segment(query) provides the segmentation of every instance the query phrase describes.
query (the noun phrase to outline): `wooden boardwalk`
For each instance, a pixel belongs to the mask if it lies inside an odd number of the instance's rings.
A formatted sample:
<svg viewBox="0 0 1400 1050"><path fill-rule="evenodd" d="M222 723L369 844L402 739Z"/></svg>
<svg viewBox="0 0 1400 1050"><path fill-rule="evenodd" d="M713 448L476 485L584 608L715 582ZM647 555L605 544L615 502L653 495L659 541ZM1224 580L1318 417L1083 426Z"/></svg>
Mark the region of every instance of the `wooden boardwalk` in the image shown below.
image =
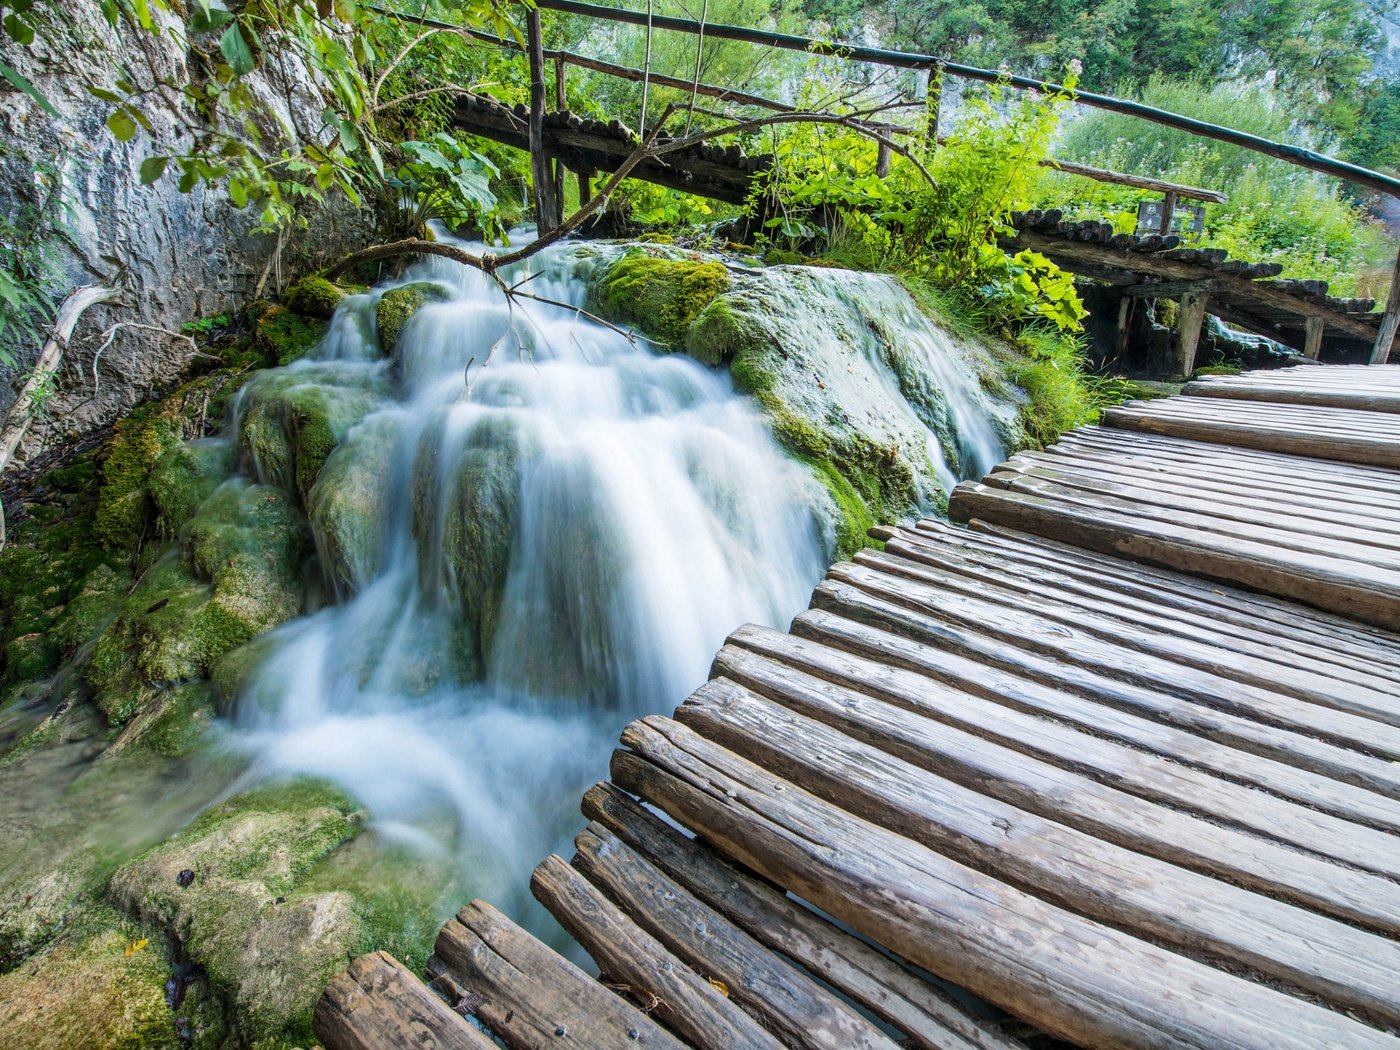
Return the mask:
<svg viewBox="0 0 1400 1050"><path fill-rule="evenodd" d="M607 782L588 791L573 861L551 856L535 871L532 890L598 963L603 979L588 977L479 900L444 926L428 971L439 998L385 955L366 956L330 985L316 1013L316 1031L327 1048L489 1046L469 1014L508 1047L1014 1047L1052 1037L1093 1047L1400 1047L1400 634L1399 367L1307 368L1192 383L1184 397L1122 407L1043 452L1015 456L982 482L959 485L949 509L968 529L932 521L877 531L885 546L833 567L789 632L743 626L717 655L711 678L670 717L648 717L626 727Z"/></svg>

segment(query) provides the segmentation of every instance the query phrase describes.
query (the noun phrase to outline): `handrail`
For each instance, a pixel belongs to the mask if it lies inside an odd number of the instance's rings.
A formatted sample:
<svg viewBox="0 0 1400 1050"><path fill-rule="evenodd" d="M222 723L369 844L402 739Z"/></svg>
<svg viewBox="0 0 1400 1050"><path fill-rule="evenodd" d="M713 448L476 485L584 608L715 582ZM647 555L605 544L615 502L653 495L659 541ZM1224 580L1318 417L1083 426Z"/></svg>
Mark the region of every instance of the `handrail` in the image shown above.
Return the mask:
<svg viewBox="0 0 1400 1050"><path fill-rule="evenodd" d="M1400 198L1400 180L1302 147L1273 141L1128 100L1065 87L1055 83L958 64L931 55L887 50L860 45L839 44L793 35L729 25L603 7L578 0L534 0L539 8L609 20L661 29L751 43L900 68L935 71L965 79L1004 84L1045 94L1064 94L1080 104L1124 114L1244 148Z"/></svg>

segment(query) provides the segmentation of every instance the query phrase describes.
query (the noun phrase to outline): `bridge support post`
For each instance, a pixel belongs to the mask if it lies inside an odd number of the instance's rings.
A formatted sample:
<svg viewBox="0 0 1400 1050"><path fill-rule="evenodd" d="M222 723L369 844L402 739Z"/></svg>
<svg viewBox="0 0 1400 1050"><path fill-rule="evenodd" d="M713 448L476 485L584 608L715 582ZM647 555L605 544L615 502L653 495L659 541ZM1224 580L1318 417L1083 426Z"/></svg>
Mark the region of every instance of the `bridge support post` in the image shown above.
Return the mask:
<svg viewBox="0 0 1400 1050"><path fill-rule="evenodd" d="M1305 357L1314 360L1319 358L1325 322L1322 317L1315 315L1305 317L1305 340L1303 353Z"/></svg>
<svg viewBox="0 0 1400 1050"><path fill-rule="evenodd" d="M1206 291L1189 291L1182 294L1179 302L1175 365L1174 373L1188 380L1194 370L1197 349L1204 322L1208 297Z"/></svg>
<svg viewBox="0 0 1400 1050"><path fill-rule="evenodd" d="M545 150L543 121L545 106L544 60L539 10L533 6L527 13L527 39L530 73L529 149L531 155L532 179L534 185L535 215L539 233L543 235L558 227L562 222L561 208L552 166Z"/></svg>
<svg viewBox="0 0 1400 1050"><path fill-rule="evenodd" d="M1384 364L1388 362L1392 345L1400 325L1400 254L1397 254L1396 266L1393 272L1385 311L1383 315L1378 336L1373 348L1370 360L1370 364Z"/></svg>

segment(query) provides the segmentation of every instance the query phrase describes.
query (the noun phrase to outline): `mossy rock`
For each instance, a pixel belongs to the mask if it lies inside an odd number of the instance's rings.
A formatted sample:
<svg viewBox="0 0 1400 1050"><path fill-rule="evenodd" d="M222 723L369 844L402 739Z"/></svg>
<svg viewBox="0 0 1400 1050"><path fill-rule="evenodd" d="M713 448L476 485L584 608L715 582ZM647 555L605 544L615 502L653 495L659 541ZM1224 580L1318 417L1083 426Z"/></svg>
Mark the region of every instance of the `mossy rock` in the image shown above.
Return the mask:
<svg viewBox="0 0 1400 1050"><path fill-rule="evenodd" d="M687 333L694 321L710 303L729 289L730 280L727 268L721 262L660 258L641 252L630 252L611 265L595 288L599 310L607 319L632 323L662 344L673 349L687 349Z"/></svg>
<svg viewBox="0 0 1400 1050"><path fill-rule="evenodd" d="M175 537L180 529L195 513L198 508L233 471L235 465L233 451L228 440L210 438L181 444L162 454L153 467L146 486L157 511L157 527L161 536L168 539Z"/></svg>
<svg viewBox="0 0 1400 1050"><path fill-rule="evenodd" d="M281 296L282 303L292 311L307 317L330 320L346 293L326 278L310 274L289 287Z"/></svg>
<svg viewBox="0 0 1400 1050"><path fill-rule="evenodd" d="M277 303L262 311L254 321L254 343L269 363L285 366L306 357L319 345L329 328L329 322L318 317L307 317Z"/></svg>
<svg viewBox="0 0 1400 1050"><path fill-rule="evenodd" d="M205 813L185 830L117 870L108 887L111 898L150 926L167 931L228 997L242 1044L312 1045L311 1013L325 983L367 945L365 931L351 894L339 889L302 886L307 873L358 832L357 808L340 793L319 784L301 782L273 786L233 798ZM181 885L181 871L194 873L188 885Z"/></svg>
<svg viewBox="0 0 1400 1050"><path fill-rule="evenodd" d="M222 369L187 383L166 398L138 408L116 426L105 450L95 527L97 537L108 551L129 554L139 549L145 537L155 533L154 520L156 509L149 487L151 476L162 457L185 441L203 437L221 422L228 397L244 377L235 369Z"/></svg>
<svg viewBox="0 0 1400 1050"><path fill-rule="evenodd" d="M183 1046L175 1015L166 1000L166 985L171 968L159 941L155 941L135 922L102 904L89 905L78 923L23 966L0 977L0 1044L34 1050L177 1050Z"/></svg>
<svg viewBox="0 0 1400 1050"><path fill-rule="evenodd" d="M239 697L258 669L274 648L275 641L273 636L264 634L219 657L212 666L209 681L212 700L219 712L227 716L233 714Z"/></svg>
<svg viewBox="0 0 1400 1050"><path fill-rule="evenodd" d="M88 673L99 706L113 725L125 724L150 698L149 688L175 684L207 676L215 659L301 612L300 563L310 545L305 524L288 494L267 486L230 482L209 498L185 529L185 558L171 554L150 568L96 646Z"/></svg>
<svg viewBox="0 0 1400 1050"><path fill-rule="evenodd" d="M94 569L84 580L81 591L66 605L63 617L55 626L53 636L65 655L71 654L85 643L97 637L119 612L124 605L131 582L131 573L103 564Z"/></svg>
<svg viewBox="0 0 1400 1050"><path fill-rule="evenodd" d="M353 426L382 404L387 388L380 373L363 370L343 373L328 365L307 369L276 370L261 374L246 386L239 444L246 471L264 482L294 491L304 502L329 456Z"/></svg>
<svg viewBox="0 0 1400 1050"><path fill-rule="evenodd" d="M351 432L346 442L329 457L308 497L307 508L324 570L333 591L342 597L354 594L376 574L386 540L389 506L388 490L399 436L395 419L373 418Z"/></svg>
<svg viewBox="0 0 1400 1050"><path fill-rule="evenodd" d="M376 329L380 346L386 355L394 356L399 350L398 342L404 328L415 313L427 304L447 301L450 297L448 292L440 285L430 282L415 282L387 290L381 295L375 306Z"/></svg>

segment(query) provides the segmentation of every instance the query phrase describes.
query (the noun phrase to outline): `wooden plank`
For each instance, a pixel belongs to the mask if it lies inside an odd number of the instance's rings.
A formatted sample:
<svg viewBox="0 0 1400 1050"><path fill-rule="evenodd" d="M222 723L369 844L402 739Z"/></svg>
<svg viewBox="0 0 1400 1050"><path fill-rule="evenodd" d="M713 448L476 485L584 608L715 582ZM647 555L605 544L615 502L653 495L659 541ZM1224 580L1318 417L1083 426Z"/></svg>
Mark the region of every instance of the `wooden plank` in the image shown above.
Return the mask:
<svg viewBox="0 0 1400 1050"><path fill-rule="evenodd" d="M1234 419L1200 419L1178 418L1140 408L1116 407L1103 410L1101 424L1108 426L1261 449L1337 459L1346 462L1393 468L1400 467L1400 438L1353 436L1342 430L1304 432L1293 426L1261 426L1258 422Z"/></svg>
<svg viewBox="0 0 1400 1050"><path fill-rule="evenodd" d="M1094 511L1075 504L1021 492L1011 493L964 481L955 490L949 504L950 517L958 521L980 518L1058 539L1071 539L1078 545L1252 587L1393 630L1400 629L1400 587L1389 581L1381 570L1354 566L1345 560L1287 550L1251 540L1215 534L1207 539L1192 528L1114 512Z"/></svg>
<svg viewBox="0 0 1400 1050"><path fill-rule="evenodd" d="M1291 643L1326 648L1335 656L1354 655L1362 667L1379 660L1400 659L1400 635L1322 610L1301 606L1271 595L1207 581L1168 568L1125 559L976 518L962 534L998 544L1001 551L1014 548L1019 556L1052 562L1065 571L1080 573L1091 571L1120 590L1132 589L1150 599L1181 607L1202 604L1224 622L1238 622L1239 617L1257 621L1260 627L1288 639ZM950 527L920 521L915 528L921 532Z"/></svg>
<svg viewBox="0 0 1400 1050"><path fill-rule="evenodd" d="M1264 823L1252 814L1238 812L1227 828L1199 817L1215 803L1205 796L1207 775L1181 777L1144 792L1142 785L1162 760L1147 762L1137 771L1121 745L1097 744L1084 733L1068 730L1086 752L1082 763L1065 763L1062 738L1039 746L1023 729L1037 720L1013 710L992 708L989 714L958 716L956 693L920 681L917 672L870 670L871 661L851 652L820 652L862 632L860 623L848 623L844 637L835 631L809 631L801 641L736 636L736 642L760 651L756 657L737 650L724 653L724 675L788 706L808 703L812 693L823 689L854 712L869 690L928 721L903 716L909 725L937 726L929 731L936 740L920 757L904 757L980 793L1108 841L1208 875L1214 875L1380 931L1400 931L1400 914L1392 910L1400 892L1388 879L1341 868L1323 857L1345 849L1315 850L1313 856L1256 836L1250 825ZM1380 866L1394 867L1395 836L1334 820L1348 839L1387 839L1392 859ZM1249 804L1248 790L1220 779L1217 793L1240 795L1242 806ZM1022 725L995 734L998 713L1004 722L1020 714ZM878 685L868 685L849 676L853 668L877 677ZM1121 787L1101 774L1115 765L1125 773ZM1255 792L1281 810L1292 804ZM1041 719L1040 726L1048 733L1054 728ZM1194 835L1192 839L1172 838L1183 833ZM1087 797L1064 798L1080 791Z"/></svg>
<svg viewBox="0 0 1400 1050"><path fill-rule="evenodd" d="M626 986L626 994L694 1047L725 1050L738 1046L777 1050L784 1046L712 985L635 924L626 915L561 858L552 854L533 871L531 892L596 961L609 984Z"/></svg>
<svg viewBox="0 0 1400 1050"><path fill-rule="evenodd" d="M1144 686L1065 659L1061 653L1042 653L1015 640L1013 632L990 632L980 625L968 626L919 614L844 583L825 581L814 593L814 608L796 618L791 626L795 634L826 640L829 644L851 646L827 636L844 633L832 621L858 620L887 632L924 638L927 648L947 649L1023 677L1129 711L1162 718L1177 726L1392 797L1400 797L1400 770L1386 756L1349 749L1318 739L1316 731L1283 726L1272 707L1241 703L1228 693L1218 708L1190 698L1164 683ZM922 654L903 655L884 653L881 659L930 674Z"/></svg>
<svg viewBox="0 0 1400 1050"><path fill-rule="evenodd" d="M633 751L614 753L613 780L702 834L739 861L911 961L1058 1036L1078 1043L1124 1047L1312 1048L1318 1045L1397 1046L1397 1040L1350 1018L1206 966L1050 904L821 801L668 719L649 718L626 728L622 741Z"/></svg>
<svg viewBox="0 0 1400 1050"><path fill-rule="evenodd" d="M720 678L699 689L675 714L678 721L830 804L1086 916L1203 959L1253 971L1325 999L1337 1008L1360 1011L1373 1023L1392 1027L1400 1022L1400 944L1110 844L1054 821L1002 803L932 773L922 761L925 743L941 735L936 725L908 719L898 709L849 695L817 707L783 708Z"/></svg>
<svg viewBox="0 0 1400 1050"><path fill-rule="evenodd" d="M1213 705L1241 710L1388 758L1400 760L1400 727L1375 721L1367 714L1290 696L1257 681L1245 681L1225 674L1226 654L1217 668L1179 661L1174 654L1151 652L1130 633L1117 638L1086 616L1055 619L1027 602L998 605L964 593L903 578L893 578L865 564L841 563L829 570L827 581L834 595L842 585L856 587L867 594L905 610L916 621L950 622L997 637L1000 641L1081 665L1148 688L1168 683L1175 694ZM813 601L819 607L830 598L824 584Z"/></svg>
<svg viewBox="0 0 1400 1050"><path fill-rule="evenodd" d="M685 837L610 783L599 783L583 797L583 815L607 828L699 899L771 949L792 959L903 1033L912 1045L932 1050L1020 1050L1021 1044L973 1018L950 996L879 951L828 922L767 883L743 871L698 842Z"/></svg>
<svg viewBox="0 0 1400 1050"><path fill-rule="evenodd" d="M1305 340L1303 352L1305 357L1314 360L1319 358L1325 327L1325 321L1321 316L1311 315L1305 318Z"/></svg>
<svg viewBox="0 0 1400 1050"><path fill-rule="evenodd" d="M1304 387L1296 383L1275 383L1266 381L1225 384L1197 380L1185 385L1182 395L1268 401L1283 404L1301 404L1390 413L1400 412L1400 391L1390 390Z"/></svg>
<svg viewBox="0 0 1400 1050"><path fill-rule="evenodd" d="M313 1028L325 1050L378 1050L413 1047L422 1050L494 1050L495 1044L447 1005L402 964L383 951L366 954L353 961L347 971L331 979L314 1009Z"/></svg>
<svg viewBox="0 0 1400 1050"><path fill-rule="evenodd" d="M684 1044L651 1019L599 984L483 901L477 899L463 908L441 928L428 967L429 976L448 989L461 985L462 994L470 995L475 1014L512 1050L529 1050L567 1038L572 1046L604 1048L635 1046L682 1050Z"/></svg>
<svg viewBox="0 0 1400 1050"><path fill-rule="evenodd" d="M1104 584L1100 578L1075 575L1060 570L1054 563L1039 563L1030 568L1028 562L1011 559L1002 552L959 542L957 538L910 530L881 529L886 552L975 578L988 580L1012 592L1026 592L1057 600L1066 606L1105 611L1143 627L1200 640L1311 671L1373 690L1378 682L1389 681L1391 696L1400 686L1400 669L1357 653L1311 643L1304 649L1291 647L1279 634L1248 617L1235 617L1231 631L1223 632L1216 608L1188 602L1182 607L1149 599ZM1400 721L1400 714L1388 707L1380 721Z"/></svg>
<svg viewBox="0 0 1400 1050"><path fill-rule="evenodd" d="M1322 549L1386 567L1400 566L1400 534L1383 527L1374 529L1369 519L1338 510L1329 522L1310 515L1282 513L1274 502L1241 495L1234 496L1207 483L1170 486L1112 474L1094 467L1083 469L1023 455L1003 465L982 480L985 484L1015 489L1022 485L1034 486L1026 491L1045 492L1048 484L1053 490L1094 504L1156 516L1166 514L1176 521L1195 525L1202 530L1263 538L1306 552Z"/></svg>
<svg viewBox="0 0 1400 1050"><path fill-rule="evenodd" d="M895 1050L894 1042L806 974L768 950L714 910L694 898L683 886L660 871L601 825L592 824L576 838L575 866L610 896L626 914L696 972L723 983L729 997L788 1046L808 1050Z"/></svg>
<svg viewBox="0 0 1400 1050"><path fill-rule="evenodd" d="M1234 400L1210 402L1188 397L1171 397L1147 401L1127 402L1126 408L1192 419L1228 419L1267 422L1305 432L1345 429L1349 433L1368 435L1394 433L1394 421L1386 415L1360 410L1310 405L1285 405L1262 401Z"/></svg>

